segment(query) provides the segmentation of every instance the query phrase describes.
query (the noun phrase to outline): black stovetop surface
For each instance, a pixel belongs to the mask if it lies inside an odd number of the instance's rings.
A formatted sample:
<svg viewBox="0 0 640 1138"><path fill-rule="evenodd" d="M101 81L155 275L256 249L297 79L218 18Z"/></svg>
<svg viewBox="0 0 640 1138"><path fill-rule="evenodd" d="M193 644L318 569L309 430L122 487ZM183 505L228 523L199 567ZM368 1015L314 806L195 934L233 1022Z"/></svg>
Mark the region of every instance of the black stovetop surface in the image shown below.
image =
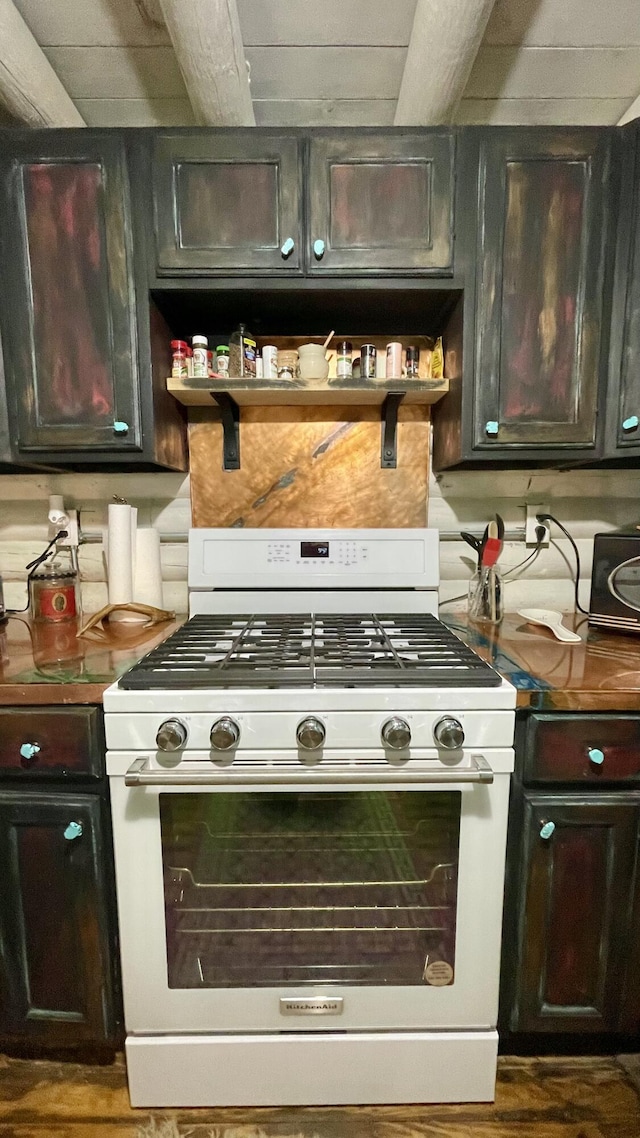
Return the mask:
<svg viewBox="0 0 640 1138"><path fill-rule="evenodd" d="M317 614L202 615L191 618L185 625L138 662L120 680L120 687L127 690L156 689L258 688L303 687L492 687L501 685L501 677L437 618L428 614Z"/></svg>

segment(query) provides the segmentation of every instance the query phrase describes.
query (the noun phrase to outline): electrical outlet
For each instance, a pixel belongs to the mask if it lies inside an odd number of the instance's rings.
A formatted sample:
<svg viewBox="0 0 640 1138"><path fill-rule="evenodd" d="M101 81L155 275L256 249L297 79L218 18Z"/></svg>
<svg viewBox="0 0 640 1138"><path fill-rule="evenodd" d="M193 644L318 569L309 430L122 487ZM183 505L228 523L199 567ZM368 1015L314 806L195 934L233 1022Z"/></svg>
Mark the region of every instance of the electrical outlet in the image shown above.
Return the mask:
<svg viewBox="0 0 640 1138"><path fill-rule="evenodd" d="M541 544L543 546L548 546L550 536L548 523L540 523L537 520L537 515L541 513L548 513L548 505L545 503L531 503L527 502L525 505L525 542L527 546L537 546L537 542L536 529L539 525L543 524L545 529L545 534Z"/></svg>

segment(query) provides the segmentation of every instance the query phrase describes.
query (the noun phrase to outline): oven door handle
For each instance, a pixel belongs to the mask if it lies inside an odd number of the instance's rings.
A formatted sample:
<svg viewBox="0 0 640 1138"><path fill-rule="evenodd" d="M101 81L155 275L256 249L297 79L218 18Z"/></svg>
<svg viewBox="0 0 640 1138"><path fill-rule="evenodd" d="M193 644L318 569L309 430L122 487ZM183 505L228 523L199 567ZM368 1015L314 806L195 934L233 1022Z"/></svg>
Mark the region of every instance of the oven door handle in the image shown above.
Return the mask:
<svg viewBox="0 0 640 1138"><path fill-rule="evenodd" d="M232 769L199 771L175 770L170 771L148 770L148 756L136 758L125 773L125 785L129 787L150 786L165 786L222 787L230 785L242 785L248 788L267 786L300 786L305 785L407 783L426 785L472 783L491 784L494 780L494 772L481 754L471 754L471 767L421 771L394 768L374 770L365 766L359 769L324 770L304 768L292 770L266 770L259 773Z"/></svg>

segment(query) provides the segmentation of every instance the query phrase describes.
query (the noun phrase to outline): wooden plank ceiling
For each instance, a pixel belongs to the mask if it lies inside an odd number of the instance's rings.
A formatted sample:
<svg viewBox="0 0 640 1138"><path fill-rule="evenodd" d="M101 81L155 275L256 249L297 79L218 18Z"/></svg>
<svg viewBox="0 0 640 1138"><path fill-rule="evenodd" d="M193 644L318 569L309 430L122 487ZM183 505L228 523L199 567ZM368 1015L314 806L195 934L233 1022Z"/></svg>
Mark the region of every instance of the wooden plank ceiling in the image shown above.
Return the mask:
<svg viewBox="0 0 640 1138"><path fill-rule="evenodd" d="M503 124L546 123L608 124L617 122L640 92L640 0L497 0L456 116L458 122ZM237 0L245 54L251 69L251 91L258 125L391 125L393 120L417 0ZM15 0L15 4L88 126L192 125L193 114L169 36L162 21L159 0ZM435 40L432 49L434 59L442 46Z"/></svg>

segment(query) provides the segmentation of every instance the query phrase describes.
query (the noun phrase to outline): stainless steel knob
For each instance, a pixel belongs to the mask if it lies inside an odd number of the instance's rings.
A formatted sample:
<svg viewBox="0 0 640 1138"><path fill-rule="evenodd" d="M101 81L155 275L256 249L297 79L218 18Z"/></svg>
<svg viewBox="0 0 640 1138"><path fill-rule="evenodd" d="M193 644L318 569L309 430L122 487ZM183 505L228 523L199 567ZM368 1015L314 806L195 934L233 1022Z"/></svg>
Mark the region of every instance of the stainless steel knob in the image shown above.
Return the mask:
<svg viewBox="0 0 640 1138"><path fill-rule="evenodd" d="M461 724L456 718L447 716L439 720L434 727L434 738L439 747L449 750L455 750L461 748L463 745L465 737L463 728Z"/></svg>
<svg viewBox="0 0 640 1138"><path fill-rule="evenodd" d="M183 748L186 742L188 733L185 724L180 720L176 718L172 718L163 722L159 728L156 737L156 743L159 750L170 752L178 751Z"/></svg>
<svg viewBox="0 0 640 1138"><path fill-rule="evenodd" d="M226 716L224 716L214 722L210 734L210 740L212 747L217 750L224 751L230 750L238 745L240 737L240 727L234 720Z"/></svg>
<svg viewBox="0 0 640 1138"><path fill-rule="evenodd" d="M302 749L310 751L317 750L323 745L326 735L326 731L323 723L315 717L311 716L302 720L298 725L296 734L298 744Z"/></svg>
<svg viewBox="0 0 640 1138"><path fill-rule="evenodd" d="M392 717L384 723L381 730L381 737L384 746L394 750L399 750L406 749L409 745L411 741L411 730L408 723L402 718L398 717Z"/></svg>

